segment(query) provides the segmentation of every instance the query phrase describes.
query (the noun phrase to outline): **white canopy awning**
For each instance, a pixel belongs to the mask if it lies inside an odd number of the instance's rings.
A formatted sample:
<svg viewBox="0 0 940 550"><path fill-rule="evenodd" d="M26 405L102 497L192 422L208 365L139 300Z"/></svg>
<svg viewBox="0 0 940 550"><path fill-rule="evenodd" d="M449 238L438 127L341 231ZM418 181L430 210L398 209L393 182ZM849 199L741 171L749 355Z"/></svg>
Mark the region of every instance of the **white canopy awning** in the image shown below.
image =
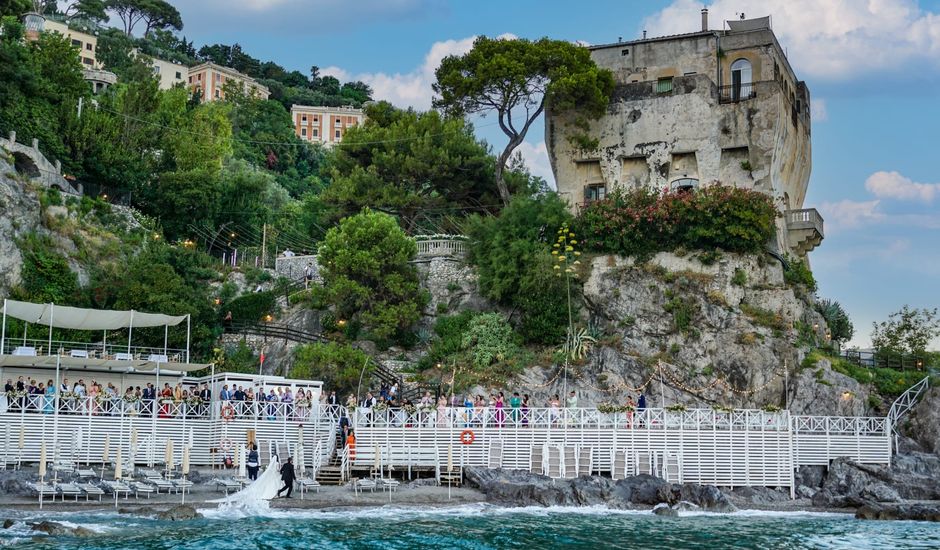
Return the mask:
<svg viewBox="0 0 940 550"><path fill-rule="evenodd" d="M151 372L156 370L158 366L163 371L190 372L201 370L208 368L210 364L182 363L168 362L162 363L146 360L119 360L107 359L75 358L61 355L58 359L60 367L76 369L86 368L97 369L111 369L120 371ZM0 355L0 367L22 367L55 368L57 363L57 356L22 356Z"/></svg>
<svg viewBox="0 0 940 550"><path fill-rule="evenodd" d="M175 316L131 311L98 310L48 304L36 304L6 299L4 309L5 315L31 323L66 329L91 330L113 330L132 327L136 328L164 326L176 326L186 320L187 316Z"/></svg>

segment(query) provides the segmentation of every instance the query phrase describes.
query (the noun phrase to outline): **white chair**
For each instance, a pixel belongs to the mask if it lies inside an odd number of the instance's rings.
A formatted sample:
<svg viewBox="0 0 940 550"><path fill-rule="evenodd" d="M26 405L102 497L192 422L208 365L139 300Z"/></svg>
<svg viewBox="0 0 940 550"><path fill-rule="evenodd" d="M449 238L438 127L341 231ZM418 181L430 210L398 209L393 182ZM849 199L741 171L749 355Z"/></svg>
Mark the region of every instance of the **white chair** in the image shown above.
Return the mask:
<svg viewBox="0 0 940 550"><path fill-rule="evenodd" d="M381 478L381 477L376 480L378 486L380 486L383 491L387 490L391 492L396 491L400 487L400 482L396 480L389 478Z"/></svg>
<svg viewBox="0 0 940 550"><path fill-rule="evenodd" d="M211 483L215 484L216 488L220 490L224 490L227 497L231 489L236 491L240 490L243 486L241 482L233 479L216 479Z"/></svg>
<svg viewBox="0 0 940 550"><path fill-rule="evenodd" d="M52 500L54 502L57 492L56 488L52 485L48 483L42 482L35 482L30 484L31 490L42 499L43 499L48 495Z"/></svg>
<svg viewBox="0 0 940 550"><path fill-rule="evenodd" d="M99 477L98 473L91 469L76 469L76 475L81 479L90 479Z"/></svg>
<svg viewBox="0 0 940 550"><path fill-rule="evenodd" d="M122 361L132 361L134 356L130 353L123 352L119 352L115 354L115 360Z"/></svg>
<svg viewBox="0 0 940 550"><path fill-rule="evenodd" d="M35 347L23 346L15 348L13 355L16 356L37 356L37 351Z"/></svg>
<svg viewBox="0 0 940 550"><path fill-rule="evenodd" d="M70 353L70 357L75 358L85 358L87 359L89 355L87 350L71 350Z"/></svg>
<svg viewBox="0 0 940 550"><path fill-rule="evenodd" d="M374 493L376 486L376 482L371 479L357 479L353 484L354 491L358 494L359 492L367 489Z"/></svg>
<svg viewBox="0 0 940 550"><path fill-rule="evenodd" d="M132 490L129 486L119 481L104 481L103 484L108 491L112 494L114 494L116 498L123 494L125 499L129 498L129 496Z"/></svg>

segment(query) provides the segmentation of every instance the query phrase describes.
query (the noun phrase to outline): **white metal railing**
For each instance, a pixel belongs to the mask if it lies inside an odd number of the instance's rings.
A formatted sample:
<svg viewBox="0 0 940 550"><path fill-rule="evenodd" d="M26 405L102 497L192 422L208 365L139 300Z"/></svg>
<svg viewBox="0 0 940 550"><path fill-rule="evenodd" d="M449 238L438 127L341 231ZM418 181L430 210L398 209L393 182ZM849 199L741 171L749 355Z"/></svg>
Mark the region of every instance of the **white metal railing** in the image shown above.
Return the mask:
<svg viewBox="0 0 940 550"><path fill-rule="evenodd" d="M0 349L0 355L29 356L38 357L57 356L85 359L118 360L146 360L164 363L177 363L186 359L186 350L171 348L139 346L128 346L119 342L114 343L61 341L52 340L51 348L48 340L40 339L6 338Z"/></svg>
<svg viewBox="0 0 940 550"><path fill-rule="evenodd" d="M63 415L77 415L127 417L150 416L155 415L161 418L209 418L211 413L210 404L196 397L191 397L186 400L178 401L167 398L159 398L155 400L147 400L134 397L117 397L100 394L96 396L80 395L62 392L56 408L56 396L52 394L31 394L23 392L0 392L0 413L25 414L53 414L57 411Z"/></svg>
<svg viewBox="0 0 940 550"><path fill-rule="evenodd" d="M887 416L887 420L890 424L890 428L894 434L895 438L895 446L897 445L898 431L898 421L916 405L922 395L926 392L929 387L929 377L925 377L907 390L895 400L890 408Z"/></svg>
<svg viewBox="0 0 940 550"><path fill-rule="evenodd" d="M632 412L604 413L595 408L539 408L521 409L485 407L481 408L449 407L441 410L426 408L392 408L356 409L352 414L354 427L373 426L438 428L511 427L556 428L618 428L673 429L764 430L785 431L789 429L789 417L787 411L771 412L759 410L744 410L722 411L707 409L695 409L680 411L672 411L665 409L648 409Z"/></svg>
<svg viewBox="0 0 940 550"><path fill-rule="evenodd" d="M419 240L416 242L417 246L417 254L419 257L440 256L465 256L467 249L466 241L462 239L431 239L429 240Z"/></svg>
<svg viewBox="0 0 940 550"><path fill-rule="evenodd" d="M859 435L887 435L889 428L889 421L883 417L842 417L820 416L793 416L793 431L798 434L823 434L834 435L838 434Z"/></svg>

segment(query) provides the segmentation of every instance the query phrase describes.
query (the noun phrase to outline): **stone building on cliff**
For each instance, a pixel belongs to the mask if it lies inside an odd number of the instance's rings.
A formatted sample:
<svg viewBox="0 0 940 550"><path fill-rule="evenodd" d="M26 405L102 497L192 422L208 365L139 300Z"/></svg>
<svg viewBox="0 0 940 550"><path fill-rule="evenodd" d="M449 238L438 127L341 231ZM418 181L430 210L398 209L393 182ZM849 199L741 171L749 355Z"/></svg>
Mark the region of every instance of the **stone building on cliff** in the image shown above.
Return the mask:
<svg viewBox="0 0 940 550"><path fill-rule="evenodd" d="M823 240L823 220L815 209L803 209L811 167L810 93L805 83L797 78L771 28L769 17L728 21L722 30L708 30L707 10L702 10L702 30L693 33L643 39L589 47L595 63L613 72L616 84L606 115L589 123L588 136L598 140L597 150L582 150L568 139L578 130L572 123L577 112L558 116L550 112L546 116L546 143L559 192L575 210L592 201L602 199L613 190L647 186L662 189L691 189L714 182L759 190L771 196L780 211L775 244L778 252L803 256Z"/></svg>

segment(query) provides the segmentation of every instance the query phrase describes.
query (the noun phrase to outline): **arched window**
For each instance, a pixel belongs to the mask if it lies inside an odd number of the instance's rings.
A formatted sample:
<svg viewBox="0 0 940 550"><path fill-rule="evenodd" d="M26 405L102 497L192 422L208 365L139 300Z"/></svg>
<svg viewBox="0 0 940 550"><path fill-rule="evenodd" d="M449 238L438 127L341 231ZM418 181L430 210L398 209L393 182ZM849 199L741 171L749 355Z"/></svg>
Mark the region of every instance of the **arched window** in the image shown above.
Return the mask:
<svg viewBox="0 0 940 550"><path fill-rule="evenodd" d="M739 101L753 97L752 76L752 67L750 62L746 59L740 58L732 63L731 67L732 101Z"/></svg>

